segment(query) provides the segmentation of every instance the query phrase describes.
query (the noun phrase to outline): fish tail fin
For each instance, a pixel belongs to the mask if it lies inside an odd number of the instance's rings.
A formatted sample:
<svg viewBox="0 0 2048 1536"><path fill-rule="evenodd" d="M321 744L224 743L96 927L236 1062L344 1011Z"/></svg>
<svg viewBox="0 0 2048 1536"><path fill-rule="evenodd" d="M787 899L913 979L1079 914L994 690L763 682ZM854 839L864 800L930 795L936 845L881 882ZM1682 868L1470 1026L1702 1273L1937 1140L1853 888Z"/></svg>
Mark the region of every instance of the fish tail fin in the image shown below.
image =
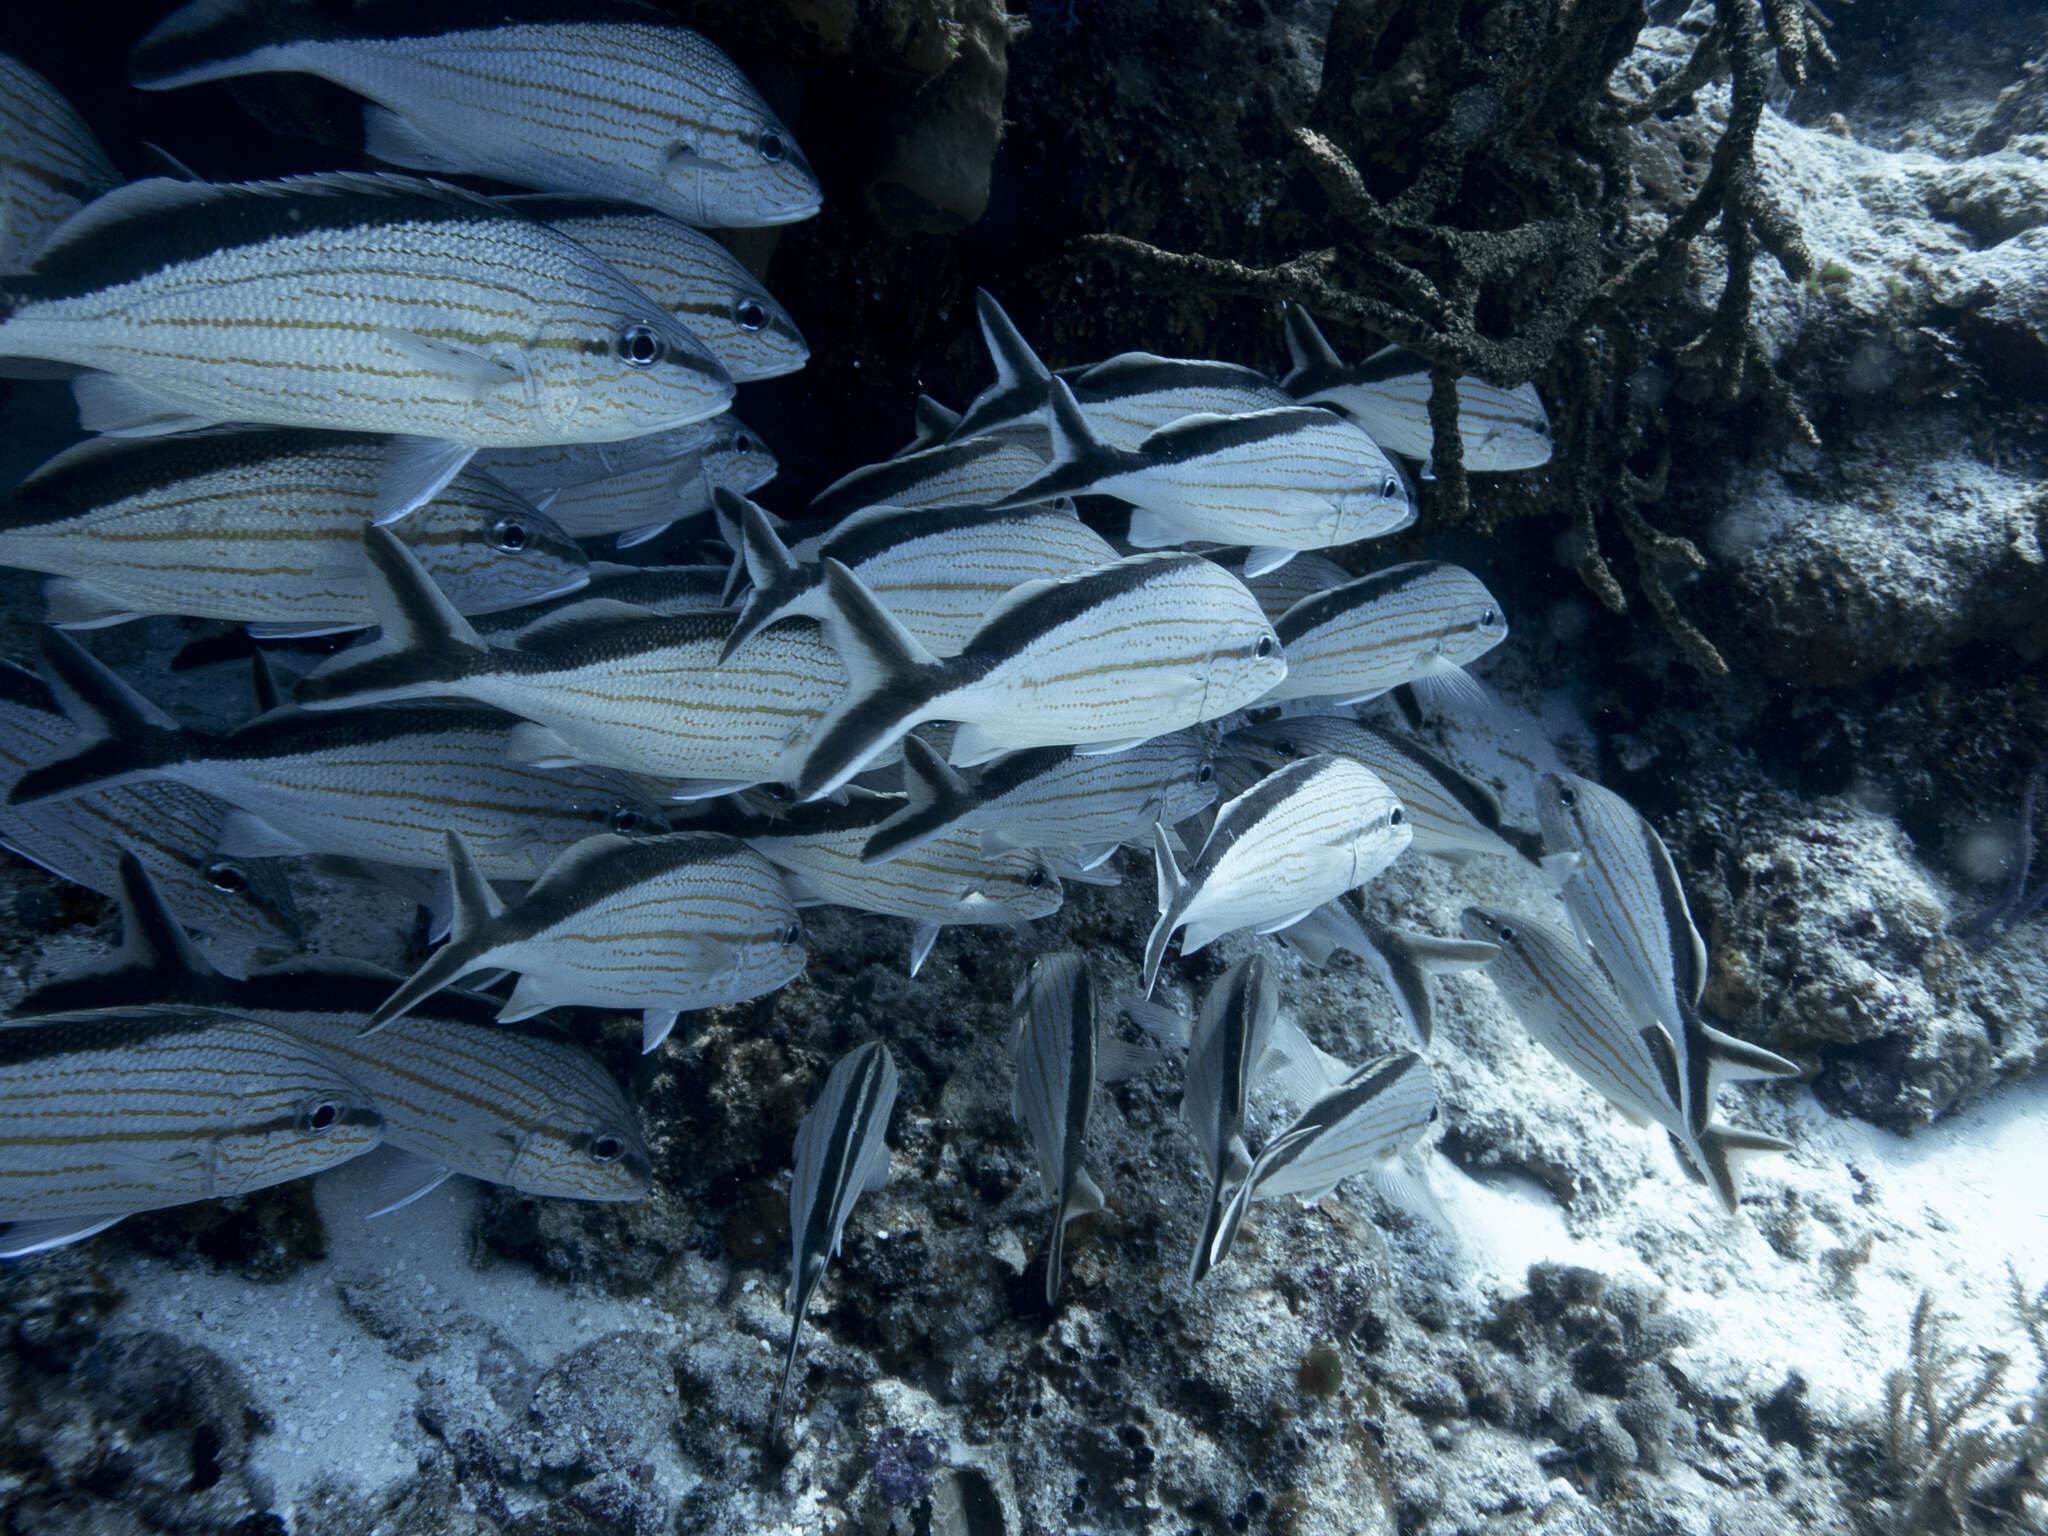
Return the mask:
<svg viewBox="0 0 2048 1536"><path fill-rule="evenodd" d="M1053 469L1066 470L1098 464L1115 456L1116 451L1100 438L1088 422L1066 381L1056 377L1051 380L1048 394Z"/></svg>
<svg viewBox="0 0 2048 1536"><path fill-rule="evenodd" d="M1164 825L1154 824L1154 850L1160 914L1147 940L1144 968L1145 996L1150 997L1171 934L1179 919L1179 909L1186 883L1175 860Z"/></svg>
<svg viewBox="0 0 2048 1536"><path fill-rule="evenodd" d="M46 628L39 634L44 676L67 718L88 741L76 751L24 773L10 791L7 804L20 805L66 796L150 776L189 745L192 736L64 632Z"/></svg>
<svg viewBox="0 0 2048 1536"><path fill-rule="evenodd" d="M1709 1075L1712 1082L1783 1078L1798 1075L1801 1070L1797 1064L1773 1052L1745 1041L1702 1023L1698 1029L1708 1048Z"/></svg>
<svg viewBox="0 0 2048 1536"><path fill-rule="evenodd" d="M1296 303L1287 303L1283 311L1283 325L1292 368L1281 381L1282 388L1295 395L1322 386L1341 373L1343 365L1306 309Z"/></svg>
<svg viewBox="0 0 2048 1536"><path fill-rule="evenodd" d="M1227 1175L1219 1179L1214 1190L1201 1239L1190 1267L1190 1283L1197 1283L1225 1259L1233 1246L1256 1188L1248 1162L1233 1180Z"/></svg>
<svg viewBox="0 0 2048 1536"><path fill-rule="evenodd" d="M951 436L962 420L962 413L951 410L929 395L919 394L914 411L914 436L911 443L897 453L898 457L944 442Z"/></svg>
<svg viewBox="0 0 2048 1536"><path fill-rule="evenodd" d="M1077 1171L1073 1187L1055 1217L1046 1250L1046 1299L1048 1307L1056 1307L1064 1266L1064 1237L1067 1224L1077 1217L1101 1212L1105 1207L1101 1190L1086 1170Z"/></svg>
<svg viewBox="0 0 2048 1536"><path fill-rule="evenodd" d="M1692 1156L1683 1143L1677 1144L1682 1158L1690 1164L1696 1162L1698 1171L1713 1188L1724 1210L1733 1215L1739 1208L1739 1179L1741 1162L1749 1157L1765 1153L1782 1153L1792 1150L1792 1144L1776 1137L1719 1125L1708 1125L1697 1137L1697 1157Z"/></svg>
<svg viewBox="0 0 2048 1536"><path fill-rule="evenodd" d="M193 944L163 899L151 876L131 850L123 850L119 860L120 900L123 938L116 965L138 967L165 979L187 980L218 977L218 971Z"/></svg>
<svg viewBox="0 0 2048 1536"><path fill-rule="evenodd" d="M283 6L272 0L194 0L169 16L138 43L129 61L130 82L140 89L161 90L259 72L271 67L258 57L262 50L280 44L348 34L347 28L317 7Z"/></svg>
<svg viewBox="0 0 2048 1536"><path fill-rule="evenodd" d="M487 925L502 915L504 904L482 873L464 839L455 831L447 831L446 838L452 896L451 939L456 942L471 940Z"/></svg>
<svg viewBox="0 0 2048 1536"><path fill-rule="evenodd" d="M432 955L401 984L369 1017L360 1034L373 1034L404 1015L422 1001L455 981L475 966L475 950L452 940Z"/></svg>
<svg viewBox="0 0 2048 1536"><path fill-rule="evenodd" d="M385 527L367 527L364 546L370 573L369 594L379 627L378 639L336 655L298 683L295 696L299 704L314 708L367 704L412 696L422 684L451 682L465 676L488 655L488 646L436 585L407 546Z"/></svg>
<svg viewBox="0 0 2048 1536"><path fill-rule="evenodd" d="M798 800L813 800L837 789L919 720L934 691L931 677L943 665L888 611L845 565L828 557L824 562L827 601L820 621L849 675L849 695L826 719L815 738L803 751L801 766L791 781Z"/></svg>
<svg viewBox="0 0 2048 1536"><path fill-rule="evenodd" d="M905 806L882 823L871 836L861 852L862 863L881 863L926 842L966 816L973 808L972 790L965 779L931 744L914 735L903 739Z"/></svg>
<svg viewBox="0 0 2048 1536"><path fill-rule="evenodd" d="M792 610L808 591L803 571L758 505L723 486L713 491L714 506L722 529L729 518L737 535L735 545L752 589L721 650L719 662L727 660L746 640Z"/></svg>
<svg viewBox="0 0 2048 1536"><path fill-rule="evenodd" d="M361 1034L373 1034L470 970L487 942L481 936L504 909L503 903L484 878L459 833L447 832L453 914L449 942L424 962L372 1013Z"/></svg>

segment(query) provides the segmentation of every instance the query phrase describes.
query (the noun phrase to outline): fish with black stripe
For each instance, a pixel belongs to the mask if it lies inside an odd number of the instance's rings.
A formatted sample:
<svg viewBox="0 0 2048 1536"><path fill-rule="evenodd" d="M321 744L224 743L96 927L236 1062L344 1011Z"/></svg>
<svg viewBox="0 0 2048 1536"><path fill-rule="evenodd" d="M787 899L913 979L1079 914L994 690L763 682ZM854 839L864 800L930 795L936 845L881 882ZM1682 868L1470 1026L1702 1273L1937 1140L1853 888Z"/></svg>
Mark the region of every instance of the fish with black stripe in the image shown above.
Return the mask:
<svg viewBox="0 0 2048 1536"><path fill-rule="evenodd" d="M1445 561L1420 561L1394 565L1299 601L1274 622L1290 661L1288 675L1261 703L1327 696L1337 708L1363 702L1407 683L1420 693L1483 702L1486 694L1464 669L1504 640L1509 630L1498 601L1473 573Z"/></svg>

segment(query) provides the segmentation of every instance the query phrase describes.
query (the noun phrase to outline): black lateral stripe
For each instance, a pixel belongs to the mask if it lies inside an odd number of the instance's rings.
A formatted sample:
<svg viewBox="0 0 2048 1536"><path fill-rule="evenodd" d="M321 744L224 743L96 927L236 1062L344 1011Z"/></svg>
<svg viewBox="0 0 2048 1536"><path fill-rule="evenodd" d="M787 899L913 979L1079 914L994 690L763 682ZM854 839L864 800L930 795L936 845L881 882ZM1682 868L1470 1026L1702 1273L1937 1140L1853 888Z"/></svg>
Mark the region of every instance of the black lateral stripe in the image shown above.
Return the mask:
<svg viewBox="0 0 2048 1536"><path fill-rule="evenodd" d="M979 437L941 444L863 468L814 498L807 511L807 517L832 517L874 505L887 504L899 493L917 488L935 476L1011 449L1011 445L1000 438Z"/></svg>
<svg viewBox="0 0 2048 1536"><path fill-rule="evenodd" d="M213 197L154 210L93 229L51 247L27 277L7 279L25 302L73 299L131 283L175 267L277 239L300 241L316 232L426 225L472 227L525 221L480 199L398 185L387 191L327 185L295 190L286 184L268 183L253 187L225 186Z"/></svg>
<svg viewBox="0 0 2048 1536"><path fill-rule="evenodd" d="M1359 727L1421 768L1484 828L1497 833L1502 829L1502 809L1493 796L1451 764L1402 734L1361 722Z"/></svg>
<svg viewBox="0 0 2048 1536"><path fill-rule="evenodd" d="M1054 1219L1064 1221L1064 1194L1073 1186L1083 1167L1086 1132L1096 1085L1097 1003L1092 975L1084 960L1067 968L1072 987L1066 1002L1071 1014L1071 1050L1064 1125L1062 1209Z"/></svg>
<svg viewBox="0 0 2048 1536"><path fill-rule="evenodd" d="M1418 561L1398 564L1312 596L1293 606L1274 625L1284 648L1323 626L1344 620L1358 610L1394 595L1446 569L1444 562Z"/></svg>
<svg viewBox="0 0 2048 1536"><path fill-rule="evenodd" d="M1162 559L1150 556L1130 557L1054 583L997 614L974 633L959 659L963 669L971 667L968 678L977 677L1019 654L1044 635L1154 581L1167 578L1190 564L1206 564L1199 556L1179 555Z"/></svg>
<svg viewBox="0 0 2048 1536"><path fill-rule="evenodd" d="M1693 930L1688 906L1673 863L1665 846L1648 822L1637 818L1644 855L1654 871L1677 996L1681 1005L1688 1004L1699 993L1704 979L1695 972L1696 953L1693 944Z"/></svg>
<svg viewBox="0 0 2048 1536"><path fill-rule="evenodd" d="M1320 408L1278 406L1270 410L1167 425L1146 438L1140 450L1146 463L1182 464L1332 425L1330 414Z"/></svg>
<svg viewBox="0 0 2048 1536"><path fill-rule="evenodd" d="M1640 1028L1639 1034L1655 1066L1668 1103L1676 1110L1685 1104L1678 1065L1669 1036L1659 1024Z"/></svg>
<svg viewBox="0 0 2048 1536"><path fill-rule="evenodd" d="M1345 371L1344 382L1360 385L1382 383L1419 374L1426 376L1431 372L1432 365L1428 359L1417 353L1399 347L1377 353Z"/></svg>
<svg viewBox="0 0 2048 1536"><path fill-rule="evenodd" d="M808 1259L828 1260L833 1238L833 1216L839 1207L866 1140L877 1131L873 1124L884 1056L878 1044L866 1052L840 1104L825 1144L826 1152L811 1206L806 1213L803 1251Z"/></svg>
<svg viewBox="0 0 2048 1536"><path fill-rule="evenodd" d="M1222 1111L1230 1130L1241 1130L1248 1105L1251 1070L1255 1065L1246 1055L1256 999L1264 984L1266 960L1256 951L1243 963L1232 968L1219 983L1227 988L1224 999L1224 1057L1221 1076Z"/></svg>
<svg viewBox="0 0 2048 1536"><path fill-rule="evenodd" d="M723 805L706 816L701 828L744 841L776 839L814 839L870 831L903 809L906 802L904 795L851 792L845 804L835 804L831 799L797 802L765 810L726 809Z"/></svg>
<svg viewBox="0 0 2048 1536"><path fill-rule="evenodd" d="M1257 827L1263 819L1333 763L1330 754L1316 754L1291 761L1264 778L1228 807L1229 815L1215 824L1208 844L1194 870L1187 875L1187 884L1192 890L1225 850Z"/></svg>
<svg viewBox="0 0 2048 1536"><path fill-rule="evenodd" d="M505 732L515 724L517 718L491 709L399 704L330 711L298 711L262 716L224 736L212 737L188 730L196 744L181 760L261 762L307 757L326 758L340 751L398 743L411 738L437 738L449 732Z"/></svg>
<svg viewBox="0 0 2048 1536"><path fill-rule="evenodd" d="M1027 749L1009 753L977 769L958 770L970 785L976 808L994 805L1070 762L1079 754L1072 746Z"/></svg>
<svg viewBox="0 0 2048 1536"><path fill-rule="evenodd" d="M1186 389L1235 387L1250 391L1278 391L1272 380L1254 370L1222 361L1146 357L1123 362L1112 360L1088 370L1084 378L1073 381L1076 400L1083 404L1103 404L1138 396Z"/></svg>
<svg viewBox="0 0 2048 1536"><path fill-rule="evenodd" d="M194 1013L162 1016L96 1018L45 1024L28 1024L0 1029L0 1069L18 1067L83 1052L119 1050L155 1044L166 1040L202 1037L214 1021L207 1015Z"/></svg>
<svg viewBox="0 0 2048 1536"><path fill-rule="evenodd" d="M865 562L911 542L950 532L960 532L1018 520L1015 512L997 512L977 505L943 508L908 510L887 518L877 519L843 534L828 534L817 550L817 559L834 558L857 572Z"/></svg>

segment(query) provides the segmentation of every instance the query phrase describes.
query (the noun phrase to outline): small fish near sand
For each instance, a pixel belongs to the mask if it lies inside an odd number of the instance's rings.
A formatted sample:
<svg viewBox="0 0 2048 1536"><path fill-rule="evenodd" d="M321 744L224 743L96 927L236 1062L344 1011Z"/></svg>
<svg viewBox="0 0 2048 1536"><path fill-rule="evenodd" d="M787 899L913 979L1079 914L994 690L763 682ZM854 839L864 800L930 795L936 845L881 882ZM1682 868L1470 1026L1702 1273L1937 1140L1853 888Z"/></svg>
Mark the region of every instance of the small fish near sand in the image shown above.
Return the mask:
<svg viewBox="0 0 2048 1536"><path fill-rule="evenodd" d="M861 1195L887 1185L890 1153L885 1139L898 1088L897 1069L885 1044L872 1040L836 1061L818 1097L802 1121L795 1144L790 1199L792 1274L784 1305L792 1319L787 1351L767 1422L771 1441L780 1427L806 1312L831 1259L838 1255L845 1224Z"/></svg>

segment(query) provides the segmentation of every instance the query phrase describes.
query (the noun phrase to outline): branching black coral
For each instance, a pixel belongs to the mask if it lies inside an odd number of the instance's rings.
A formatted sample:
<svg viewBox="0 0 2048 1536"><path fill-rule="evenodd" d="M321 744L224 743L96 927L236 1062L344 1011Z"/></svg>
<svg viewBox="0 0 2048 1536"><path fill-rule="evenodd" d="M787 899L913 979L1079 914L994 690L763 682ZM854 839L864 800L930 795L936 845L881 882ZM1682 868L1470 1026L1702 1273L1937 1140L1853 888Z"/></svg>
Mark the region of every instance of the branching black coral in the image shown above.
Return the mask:
<svg viewBox="0 0 2048 1536"><path fill-rule="evenodd" d="M1329 30L1322 87L1310 122L1295 130L1294 152L1325 195L1335 223L1331 243L1270 266L1164 250L1120 235L1091 236L1092 248L1162 282L1298 302L1334 324L1373 332L1421 353L1434 363L1431 409L1439 500L1453 519L1470 515L1452 379L1465 372L1511 387L1561 365L1571 386L1560 436L1580 574L1608 608L1622 612L1628 600L1600 548L1599 527L1611 517L1635 550L1640 585L1667 628L1702 671L1727 671L1717 649L1678 607L1671 579L1706 564L1696 546L1653 528L1641 508L1661 494L1661 471L1635 463L1650 450L1640 410L1625 400L1644 310L1657 308L1659 337L1688 363L1705 363L1724 401L1761 393L1799 435L1813 439L1812 427L1765 355L1751 319L1756 254L1768 252L1795 282L1814 270L1796 221L1762 194L1754 167L1755 140L1774 66L1795 83L1829 55L1818 18L1804 0L1719 0L1688 56L1662 82L1631 98L1614 83L1645 22L1638 0L1340 0ZM1730 79L1727 114L1698 187L1655 225L1630 213L1636 134L1648 119L1686 112L1698 91L1725 75ZM1725 252L1726 278L1718 301L1694 314L1667 292L1678 256L1712 229Z"/></svg>

